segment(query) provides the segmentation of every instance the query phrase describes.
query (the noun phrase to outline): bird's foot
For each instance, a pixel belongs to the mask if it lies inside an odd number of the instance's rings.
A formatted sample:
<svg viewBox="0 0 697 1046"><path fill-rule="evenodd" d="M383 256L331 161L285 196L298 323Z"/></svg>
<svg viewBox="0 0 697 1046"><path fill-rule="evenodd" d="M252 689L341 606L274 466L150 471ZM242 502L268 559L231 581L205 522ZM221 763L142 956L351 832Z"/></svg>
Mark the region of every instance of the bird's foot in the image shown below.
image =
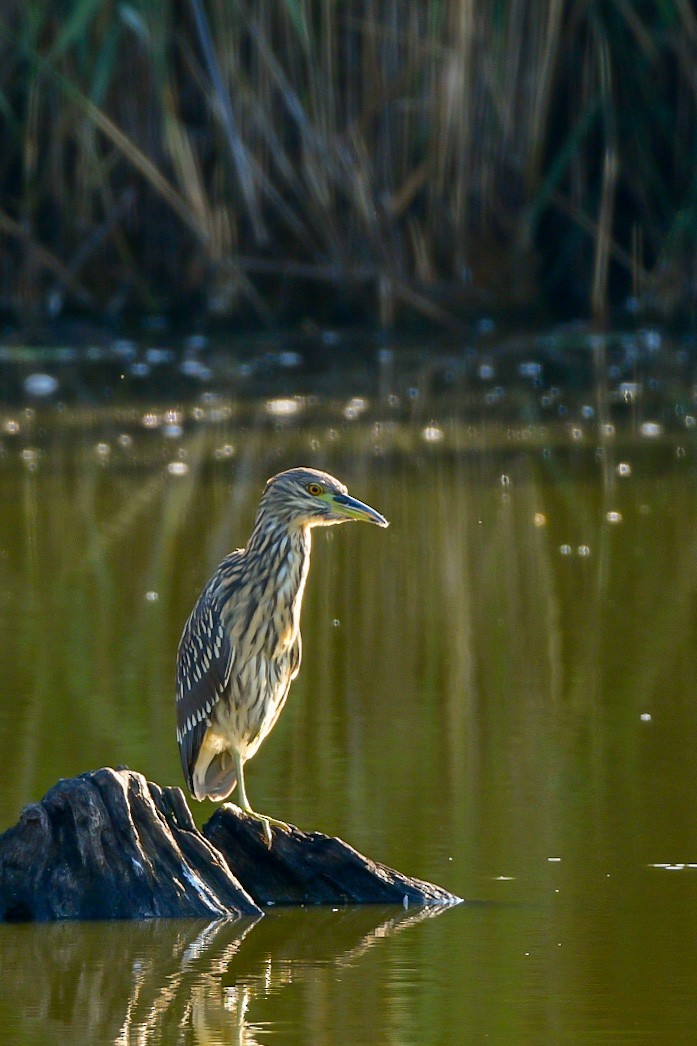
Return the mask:
<svg viewBox="0 0 697 1046"><path fill-rule="evenodd" d="M284 821L263 815L255 815L261 820L268 847L271 848L272 844L272 836L271 825L287 834L291 834L292 830L291 826Z"/></svg>
<svg viewBox="0 0 697 1046"><path fill-rule="evenodd" d="M271 828L274 827L290 835L292 830L291 826L284 821L258 813L250 808L240 807L243 813L251 818L260 822L268 848L271 849L273 840Z"/></svg>

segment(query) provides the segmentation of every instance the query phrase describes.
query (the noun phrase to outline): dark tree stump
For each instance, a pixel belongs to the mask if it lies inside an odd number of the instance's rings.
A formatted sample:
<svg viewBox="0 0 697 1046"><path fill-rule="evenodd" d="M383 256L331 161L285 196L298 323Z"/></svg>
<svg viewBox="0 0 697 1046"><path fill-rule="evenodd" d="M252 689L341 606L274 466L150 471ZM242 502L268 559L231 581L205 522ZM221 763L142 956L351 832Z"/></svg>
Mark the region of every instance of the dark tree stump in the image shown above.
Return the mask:
<svg viewBox="0 0 697 1046"><path fill-rule="evenodd" d="M439 887L410 878L360 855L343 841L317 833L273 830L273 846L268 848L259 822L230 805L219 809L199 833L180 788L161 788L133 771L105 768L57 783L40 802L25 807L17 824L0 836L0 921L45 921L65 919L150 918L159 916L258 917L266 905L390 904L443 906L460 900Z"/></svg>
<svg viewBox="0 0 697 1046"><path fill-rule="evenodd" d="M290 833L274 827L272 848L267 846L260 824L231 803L218 809L202 830L204 835L225 858L244 888L258 905L334 905L357 904L444 905L458 903L460 899L436 885L406 876L384 865L366 858L341 839L316 832L306 833L291 825Z"/></svg>
<svg viewBox="0 0 697 1046"><path fill-rule="evenodd" d="M147 918L159 916L239 916L260 914L259 909L235 879L225 861L197 830L180 788L162 788L131 771L105 768L58 782L40 802L25 807L17 825L0 835L0 919L7 921L47 921L59 919Z"/></svg>

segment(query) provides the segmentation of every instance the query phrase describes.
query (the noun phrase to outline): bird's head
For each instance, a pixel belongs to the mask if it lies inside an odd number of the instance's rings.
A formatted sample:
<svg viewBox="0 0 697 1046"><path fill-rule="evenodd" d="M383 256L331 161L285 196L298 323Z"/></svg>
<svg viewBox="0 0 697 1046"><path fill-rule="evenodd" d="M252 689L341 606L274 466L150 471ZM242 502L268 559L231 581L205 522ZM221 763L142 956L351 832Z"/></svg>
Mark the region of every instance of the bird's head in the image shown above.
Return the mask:
<svg viewBox="0 0 697 1046"><path fill-rule="evenodd" d="M350 496L345 485L331 475L315 469L301 467L288 470L273 477L268 481L260 502L260 512L272 514L290 526L294 525L303 527L326 526L353 520L370 522L382 527L388 527L388 521L374 509Z"/></svg>

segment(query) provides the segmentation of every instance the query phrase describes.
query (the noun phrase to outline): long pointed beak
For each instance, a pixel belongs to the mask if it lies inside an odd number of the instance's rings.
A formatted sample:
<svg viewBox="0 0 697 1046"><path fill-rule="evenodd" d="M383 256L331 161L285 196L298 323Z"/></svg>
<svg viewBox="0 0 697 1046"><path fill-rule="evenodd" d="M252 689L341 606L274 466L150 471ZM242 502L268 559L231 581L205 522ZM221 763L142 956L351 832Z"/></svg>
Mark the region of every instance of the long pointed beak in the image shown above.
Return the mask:
<svg viewBox="0 0 697 1046"><path fill-rule="evenodd" d="M381 527L389 527L389 522L379 513L375 509L348 495L336 494L331 494L329 499L336 511L347 519L364 521L376 524Z"/></svg>

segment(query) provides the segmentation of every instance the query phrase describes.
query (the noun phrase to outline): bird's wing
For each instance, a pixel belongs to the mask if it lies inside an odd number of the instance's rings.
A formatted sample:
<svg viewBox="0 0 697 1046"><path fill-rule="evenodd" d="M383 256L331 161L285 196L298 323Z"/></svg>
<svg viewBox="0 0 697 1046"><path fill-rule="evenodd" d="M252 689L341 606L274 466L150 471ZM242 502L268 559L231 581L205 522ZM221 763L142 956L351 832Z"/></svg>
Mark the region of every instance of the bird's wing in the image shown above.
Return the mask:
<svg viewBox="0 0 697 1046"><path fill-rule="evenodd" d="M229 683L234 654L214 599L205 591L197 603L185 626L178 648L176 680L177 739L179 744L182 765L188 785L193 794L193 774L198 754L210 721L211 712L225 691Z"/></svg>

